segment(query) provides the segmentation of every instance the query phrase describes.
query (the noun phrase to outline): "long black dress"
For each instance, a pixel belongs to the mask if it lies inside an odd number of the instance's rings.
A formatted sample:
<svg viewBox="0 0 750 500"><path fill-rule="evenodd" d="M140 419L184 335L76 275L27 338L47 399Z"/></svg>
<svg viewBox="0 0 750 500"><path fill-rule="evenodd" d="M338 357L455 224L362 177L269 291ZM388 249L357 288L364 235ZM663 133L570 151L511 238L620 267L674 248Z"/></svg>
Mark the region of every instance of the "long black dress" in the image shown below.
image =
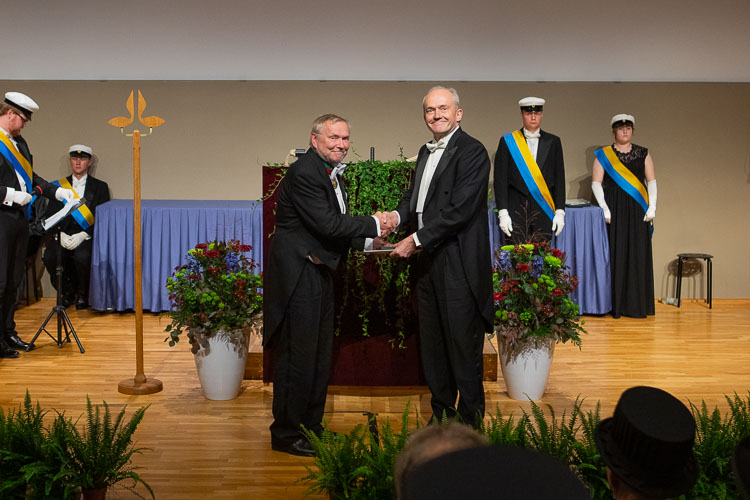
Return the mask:
<svg viewBox="0 0 750 500"><path fill-rule="evenodd" d="M602 183L606 201L611 213L611 221L608 228L609 236L612 295L612 315L616 318L622 315L630 317L641 318L654 314L654 290L652 249L649 223L643 221L645 213L641 206L615 183L605 170L604 179ZM621 153L613 148L620 161L645 185L645 160L648 152L646 148L633 144L630 153Z"/></svg>

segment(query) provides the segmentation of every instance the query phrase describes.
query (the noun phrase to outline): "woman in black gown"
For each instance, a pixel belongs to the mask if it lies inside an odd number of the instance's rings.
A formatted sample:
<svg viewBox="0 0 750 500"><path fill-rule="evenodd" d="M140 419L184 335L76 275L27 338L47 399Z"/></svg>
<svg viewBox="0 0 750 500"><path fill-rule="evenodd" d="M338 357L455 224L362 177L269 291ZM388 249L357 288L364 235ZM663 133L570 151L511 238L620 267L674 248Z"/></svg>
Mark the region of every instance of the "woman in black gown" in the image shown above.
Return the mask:
<svg viewBox="0 0 750 500"><path fill-rule="evenodd" d="M639 192L649 194L640 203L616 182L609 165L604 166L607 148L597 151L593 165L592 190L608 224L612 294L612 314L616 319L622 315L630 317L643 318L654 314L654 290L651 236L656 207L657 191L653 161L647 149L631 142L634 129L634 117L626 114L614 115L611 122L614 139L611 152L626 169L625 178L629 177L628 171L633 175L632 179L637 189L629 188L630 193Z"/></svg>

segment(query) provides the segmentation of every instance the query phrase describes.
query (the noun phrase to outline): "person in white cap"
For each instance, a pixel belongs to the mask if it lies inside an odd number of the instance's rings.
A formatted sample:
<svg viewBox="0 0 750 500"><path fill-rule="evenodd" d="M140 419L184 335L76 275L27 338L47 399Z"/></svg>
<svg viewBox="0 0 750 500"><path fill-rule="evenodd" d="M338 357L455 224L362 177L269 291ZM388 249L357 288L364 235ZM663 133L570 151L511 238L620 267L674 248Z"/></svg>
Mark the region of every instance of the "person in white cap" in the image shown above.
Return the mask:
<svg viewBox="0 0 750 500"><path fill-rule="evenodd" d="M592 190L608 224L611 276L612 314L616 319L622 315L638 318L644 318L655 313L652 249L651 236L656 209L657 193L654 164L647 148L632 143L635 118L628 114L616 114L610 121L614 138L614 144L595 151L592 176Z"/></svg>
<svg viewBox="0 0 750 500"><path fill-rule="evenodd" d="M60 200L74 198L74 192L49 183L32 171L32 156L26 142L20 134L22 129L31 121L32 113L39 109L38 105L26 95L16 92L6 92L4 101L0 103L0 330L0 358L18 358L18 350L30 351L34 347L19 338L15 329L14 315L17 304L17 290L23 276L29 236L29 228L28 219L30 215L29 205L32 200L32 193Z"/></svg>
<svg viewBox="0 0 750 500"><path fill-rule="evenodd" d="M71 217L66 218L62 223L60 238L60 243L54 240L48 242L43 257L44 263L54 287L57 287L56 271L58 246L62 246L62 263L63 269L62 288L63 305L67 307L75 303L76 309L84 309L88 307L88 298L95 211L98 206L110 200L109 188L107 183L92 176L90 170L93 163L93 151L91 147L81 144L75 144L69 147L69 162L72 174L53 183L73 189L77 196L86 200L85 207L78 208ZM64 207L58 202L51 202L48 207L48 213L54 213Z"/></svg>
<svg viewBox="0 0 750 500"><path fill-rule="evenodd" d="M526 97L519 101L520 111L523 127L519 130L506 134L500 139L494 161L494 190L500 230L514 243L550 241L553 233L558 236L564 227L566 189L563 153L560 138L540 128L545 100L537 97Z"/></svg>

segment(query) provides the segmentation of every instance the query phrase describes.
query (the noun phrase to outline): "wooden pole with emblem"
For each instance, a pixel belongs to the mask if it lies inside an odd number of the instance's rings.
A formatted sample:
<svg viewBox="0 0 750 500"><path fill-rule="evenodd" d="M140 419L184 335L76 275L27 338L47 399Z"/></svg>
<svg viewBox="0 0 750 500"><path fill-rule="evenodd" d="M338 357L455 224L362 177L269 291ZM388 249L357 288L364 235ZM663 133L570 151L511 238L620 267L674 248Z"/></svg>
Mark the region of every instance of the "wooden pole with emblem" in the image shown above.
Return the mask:
<svg viewBox="0 0 750 500"><path fill-rule="evenodd" d="M142 292L142 253L141 230L141 192L140 169L140 141L142 136L139 130L135 129L131 134L125 134L124 128L132 123L134 119L133 96L132 90L126 102L126 107L131 117L114 117L108 123L120 129L122 134L133 138L133 192L134 196L133 217L134 225L135 295L136 357L136 374L134 378L121 381L118 386L118 391L123 394L136 395L152 394L163 390L163 385L159 379L147 378L144 372L143 345L143 315ZM140 122L149 128L149 132L142 137L150 135L153 129L163 124L165 120L156 116L143 117L142 114L146 107L146 102L140 90L138 90L138 117Z"/></svg>

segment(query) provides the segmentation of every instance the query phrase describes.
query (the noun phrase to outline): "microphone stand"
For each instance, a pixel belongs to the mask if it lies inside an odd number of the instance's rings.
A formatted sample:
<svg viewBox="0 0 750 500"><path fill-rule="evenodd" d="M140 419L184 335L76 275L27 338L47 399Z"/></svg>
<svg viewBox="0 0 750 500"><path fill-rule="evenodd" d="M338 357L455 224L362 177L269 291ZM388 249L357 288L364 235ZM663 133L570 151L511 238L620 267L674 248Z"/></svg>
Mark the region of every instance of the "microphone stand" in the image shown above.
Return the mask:
<svg viewBox="0 0 750 500"><path fill-rule="evenodd" d="M70 216L70 212L65 217L56 224L54 230L54 239L57 243L56 256L56 270L55 274L57 294L56 295L56 304L52 309L31 341L30 344L32 347L43 330L59 347L63 347L65 341L71 342L70 336L72 335L76 342L81 354L85 352L68 315L62 299L62 277L63 273L62 258L62 247L60 243L61 221ZM53 315L57 315L57 336L56 338L45 329ZM65 339L63 340L62 332L65 331ZM83 204L85 200L81 199Z"/></svg>

